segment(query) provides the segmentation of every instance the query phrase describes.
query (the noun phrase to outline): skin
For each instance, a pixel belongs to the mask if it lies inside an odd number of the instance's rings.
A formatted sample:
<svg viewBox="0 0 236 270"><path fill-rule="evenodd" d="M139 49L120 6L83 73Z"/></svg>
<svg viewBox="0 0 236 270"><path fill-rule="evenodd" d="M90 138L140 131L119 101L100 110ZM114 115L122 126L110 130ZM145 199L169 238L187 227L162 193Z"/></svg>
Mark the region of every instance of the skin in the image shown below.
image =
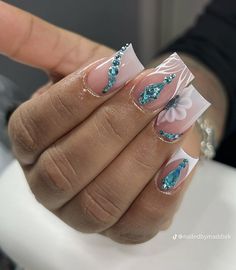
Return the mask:
<svg viewBox="0 0 236 270"><path fill-rule="evenodd" d="M194 157L199 157L201 137L196 127L192 127L177 143L168 144L158 139L153 129L154 113L146 113L136 107L127 90L145 75L145 72L130 82L116 94L112 94L104 97L96 97L88 91L84 92L81 77L81 70L86 73L94 66L86 66L101 58L112 54L113 50L89 40L81 36L59 28L3 2L0 2L0 52L17 61L46 70L52 79L50 83L39 90L31 99L20 106L11 117L9 124L9 134L14 152L23 169L28 182L38 201L70 225L80 231L88 233L100 233L109 237L115 241L128 244L141 243L150 239L160 231L168 228L187 188L193 174L170 195L157 190L154 181L154 176L160 169L163 164L180 145L186 152ZM215 128L217 143L221 139L227 108L227 101L221 84L209 70L187 55L181 55L183 59L196 77L196 88L213 104L207 114ZM151 66L155 65L163 59L159 58ZM47 46L43 45L47 39Z"/></svg>

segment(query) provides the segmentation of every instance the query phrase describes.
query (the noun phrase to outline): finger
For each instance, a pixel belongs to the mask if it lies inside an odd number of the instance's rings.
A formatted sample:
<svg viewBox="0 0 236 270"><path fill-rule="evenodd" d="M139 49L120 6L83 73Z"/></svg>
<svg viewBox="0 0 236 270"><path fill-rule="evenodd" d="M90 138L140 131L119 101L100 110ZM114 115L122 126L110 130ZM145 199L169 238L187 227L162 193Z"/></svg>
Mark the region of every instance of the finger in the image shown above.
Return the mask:
<svg viewBox="0 0 236 270"><path fill-rule="evenodd" d="M16 60L39 68L48 70L51 72L59 73L63 75L67 75L75 70L86 62L88 63L103 57L111 55L112 50L106 47L93 42L88 39L74 33L64 30L46 22L29 13L28 13L1 1L0 2L0 52Z"/></svg>
<svg viewBox="0 0 236 270"><path fill-rule="evenodd" d="M30 185L32 189L40 201L50 209L55 209L60 207L74 196L104 170L141 130L153 119L160 109L160 106L168 101L177 91L185 87L192 78L190 71L188 71L184 81L179 81L186 67L182 61L174 54L155 70L150 70L143 74L141 79L135 82L133 81L127 84L123 90L119 92L100 107L78 127L73 130L66 136L42 153L33 169L29 171L28 177ZM140 104L145 94L146 99L152 88L157 86L152 83L160 83L162 90L158 99L149 98L145 104ZM176 72L176 78L171 80L171 75L166 77L165 69L168 62ZM153 91L160 91L158 88Z"/></svg>
<svg viewBox="0 0 236 270"><path fill-rule="evenodd" d="M53 84L52 82L48 82L47 84L41 87L34 92L31 98L33 98L41 95L46 92L51 88Z"/></svg>
<svg viewBox="0 0 236 270"><path fill-rule="evenodd" d="M53 85L42 94L37 96L25 103L12 115L9 125L9 135L13 144L13 151L20 162L24 165L28 165L34 163L40 153L50 145L67 133L82 122L99 106L122 88L127 81L133 79L143 70L143 66L138 59L131 45L127 45L111 57L99 60L85 68L69 75L59 82ZM118 73L111 78L115 80L110 88L106 88L109 80L109 70L117 67ZM116 65L112 66L114 61L116 61ZM103 93L105 87L107 91Z"/></svg>
<svg viewBox="0 0 236 270"><path fill-rule="evenodd" d="M190 127L209 105L209 104L197 91L192 85L177 93L178 99L175 97L166 106L168 109L161 111L165 114L160 114L146 127L139 134L106 169L95 178L90 184L59 210L58 215L65 221L80 231L89 232L100 232L110 227L117 222L130 206L143 189L153 177L163 164L180 145L184 135L189 136L185 133L191 131ZM162 128L167 128L173 132L167 134L183 134L179 138L172 139L172 143L165 143L165 139L169 141L171 137L158 139L160 135L160 124ZM181 107L186 113L186 117L180 120L178 113ZM171 123L169 117L171 107L176 118ZM185 107L181 106L185 103Z"/></svg>
<svg viewBox="0 0 236 270"><path fill-rule="evenodd" d="M85 188L55 213L68 224L77 230L88 233L101 232L115 224L127 210L135 199L169 156L175 151L181 143L181 140L173 144L167 144L158 138L156 131L153 127L155 121L152 121L138 136L135 140L130 143L120 155L101 173Z"/></svg>
<svg viewBox="0 0 236 270"><path fill-rule="evenodd" d="M199 149L199 145L197 142L195 148L192 148L193 143L184 146L184 147L190 149L190 152L194 153L194 157L186 152L182 149L179 149L163 167L160 173L156 175L150 183L146 187L129 209L115 225L104 232L103 234L120 243L133 244L141 243L151 239L153 237L161 230L165 230L167 226L171 224L172 219L180 204L187 187L192 176L193 170L198 161ZM180 175L172 181L166 177L173 175L173 172L177 172L179 167L181 167ZM187 159L187 165L182 161ZM176 185L172 185L174 181ZM168 185L169 189L166 188Z"/></svg>

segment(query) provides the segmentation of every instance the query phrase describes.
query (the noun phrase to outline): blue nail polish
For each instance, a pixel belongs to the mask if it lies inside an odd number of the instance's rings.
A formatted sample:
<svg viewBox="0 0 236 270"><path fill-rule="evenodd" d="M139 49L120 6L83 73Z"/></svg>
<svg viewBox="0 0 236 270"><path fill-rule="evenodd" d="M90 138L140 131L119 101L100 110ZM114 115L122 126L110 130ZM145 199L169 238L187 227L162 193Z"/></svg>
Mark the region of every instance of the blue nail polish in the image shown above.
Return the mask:
<svg viewBox="0 0 236 270"><path fill-rule="evenodd" d="M144 90L140 95L139 99L139 103L142 105L144 105L153 101L154 100L158 99L159 96L161 92L167 84L170 84L176 76L175 74L171 74L170 76L165 77L163 81L159 83L149 84L151 85L146 86Z"/></svg>
<svg viewBox="0 0 236 270"><path fill-rule="evenodd" d="M102 93L106 93L112 88L116 81L116 77L118 76L120 68L121 60L122 57L124 53L129 46L131 44L127 44L121 48L116 54L113 59L112 64L108 71L108 82L107 84L102 91Z"/></svg>
<svg viewBox="0 0 236 270"><path fill-rule="evenodd" d="M162 182L161 189L165 191L169 190L176 186L177 182L180 180L180 176L181 172L187 165L189 163L187 159L183 159L175 169L169 172L167 176L162 179Z"/></svg>

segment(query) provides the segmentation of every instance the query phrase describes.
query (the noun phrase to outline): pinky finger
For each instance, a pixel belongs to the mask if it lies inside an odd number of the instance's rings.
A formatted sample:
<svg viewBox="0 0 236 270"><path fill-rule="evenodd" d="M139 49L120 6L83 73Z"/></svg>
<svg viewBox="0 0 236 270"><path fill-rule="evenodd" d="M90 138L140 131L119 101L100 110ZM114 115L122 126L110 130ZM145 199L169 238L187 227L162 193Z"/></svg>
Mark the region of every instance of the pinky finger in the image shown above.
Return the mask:
<svg viewBox="0 0 236 270"><path fill-rule="evenodd" d="M174 215L181 201L193 170L199 159L195 158L186 153L181 147L163 166L161 172L154 177L154 178L146 187L123 217L113 227L102 233L105 235L118 242L132 244L141 243L150 239L160 231L165 229L169 226Z"/></svg>

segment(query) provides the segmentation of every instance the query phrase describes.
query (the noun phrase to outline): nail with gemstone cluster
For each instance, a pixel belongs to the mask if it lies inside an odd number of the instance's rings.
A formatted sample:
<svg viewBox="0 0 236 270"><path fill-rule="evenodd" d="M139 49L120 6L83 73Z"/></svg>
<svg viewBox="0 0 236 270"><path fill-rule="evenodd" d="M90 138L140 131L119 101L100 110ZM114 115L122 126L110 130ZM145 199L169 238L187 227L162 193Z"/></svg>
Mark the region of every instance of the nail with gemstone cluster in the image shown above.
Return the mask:
<svg viewBox="0 0 236 270"><path fill-rule="evenodd" d="M117 52L111 57L100 61L90 71L87 76L87 83L90 89L96 94L101 95L108 94L122 88L126 82L134 78L145 69L137 57L133 49L132 44L126 44Z"/></svg>
<svg viewBox="0 0 236 270"><path fill-rule="evenodd" d="M175 74L168 75L170 76L165 77L163 81L159 83L154 83L149 85L144 88L143 92L140 93L139 102L142 106L143 105L147 104L157 99L160 95L161 91L163 91L166 85L171 83L172 81L176 76Z"/></svg>
<svg viewBox="0 0 236 270"><path fill-rule="evenodd" d="M175 96L177 92L184 88L194 79L193 75L181 59L176 53L174 53L158 66L147 74L134 88L132 92L135 102L139 107L154 111L162 108Z"/></svg>
<svg viewBox="0 0 236 270"><path fill-rule="evenodd" d="M161 191L166 192L170 192L178 188L191 172L197 163L199 159L198 158L194 158L189 155L181 148L174 154L173 154L169 161L166 163L160 174L156 180L156 185Z"/></svg>
<svg viewBox="0 0 236 270"><path fill-rule="evenodd" d="M105 93L106 93L111 90L116 81L116 79L119 73L121 63L121 59L125 52L129 46L129 44L127 44L124 46L116 53L112 62L112 64L108 70L108 82L106 86L104 87L102 92Z"/></svg>

